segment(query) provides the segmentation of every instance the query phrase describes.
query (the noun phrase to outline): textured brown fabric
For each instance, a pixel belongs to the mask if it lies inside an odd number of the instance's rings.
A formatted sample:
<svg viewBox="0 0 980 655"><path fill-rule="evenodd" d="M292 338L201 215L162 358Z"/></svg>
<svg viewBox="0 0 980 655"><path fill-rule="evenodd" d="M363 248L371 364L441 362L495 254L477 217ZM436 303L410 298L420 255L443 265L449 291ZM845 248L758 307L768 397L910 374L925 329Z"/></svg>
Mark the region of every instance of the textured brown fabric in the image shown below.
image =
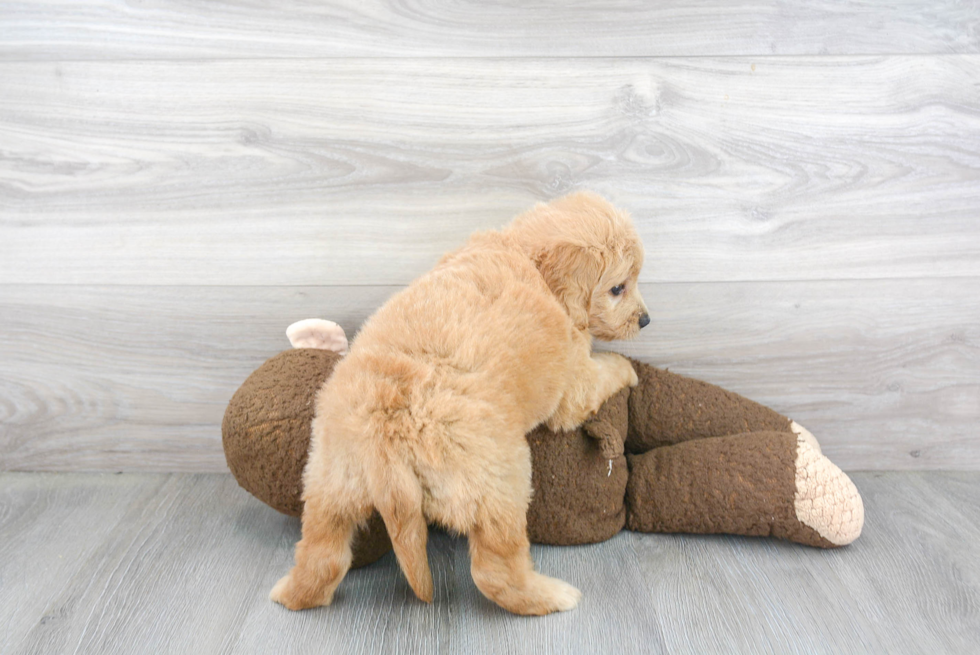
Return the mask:
<svg viewBox="0 0 980 655"><path fill-rule="evenodd" d="M379 513L375 510L366 525L355 532L352 542L352 551L353 557L351 567L353 569L368 565L376 561L392 550L392 545L384 523Z"/></svg>
<svg viewBox="0 0 980 655"><path fill-rule="evenodd" d="M628 390L623 390L604 404L595 417L586 422L583 427L571 432L552 432L542 425L527 435L532 456L533 494L527 517L529 539L536 543L559 545L593 543L609 539L621 530L625 522L624 498L628 474L623 448L628 418Z"/></svg>
<svg viewBox="0 0 980 655"><path fill-rule="evenodd" d="M614 536L623 526L642 532L681 532L771 535L826 548L833 545L794 517L796 440L785 417L745 398L712 385L634 362L640 381L638 388L619 392L579 429L569 433L554 433L541 426L527 436L532 455L534 495L528 513L528 533L532 542L563 545L599 542ZM302 472L306 462L315 395L339 358L334 352L315 349L290 349L270 359L247 379L229 403L221 429L228 466L242 487L282 513L301 515ZM377 513L354 540L355 567L371 563L392 549L383 523Z"/></svg>
<svg viewBox="0 0 980 655"><path fill-rule="evenodd" d="M639 384L632 392L629 402L629 430L625 448L628 453L644 453L652 449L690 440L771 430L790 433L790 420L774 411L739 395L708 383L672 373L634 360L633 364L639 379Z"/></svg>
<svg viewBox="0 0 980 655"><path fill-rule="evenodd" d="M306 463L311 433L315 395L341 357L332 351L302 348L284 351L268 360L248 377L232 398L226 410L222 425L223 446L229 468L241 487L280 512L299 517L302 512L302 474ZM392 548L380 516L374 515L364 530L359 531L354 540L354 567L374 562Z"/></svg>
<svg viewBox="0 0 980 655"><path fill-rule="evenodd" d="M295 349L282 352L268 360L248 377L232 398L226 410L222 425L223 446L229 467L241 486L264 502L281 512L298 517L302 511L302 473L306 462L316 392L331 373L339 356L331 351L312 349Z"/></svg>
<svg viewBox="0 0 980 655"><path fill-rule="evenodd" d="M629 417L628 402L630 395L630 389L626 387L606 401L594 417L587 420L582 427L586 435L597 441L602 455L606 459L612 459L624 455L624 443L627 435Z"/></svg>
<svg viewBox="0 0 980 655"><path fill-rule="evenodd" d="M797 519L794 505L797 438L792 433L771 431L686 441L638 455L629 455L630 474L626 495L628 529L642 532L720 533L784 538L800 543L827 548L835 546Z"/></svg>

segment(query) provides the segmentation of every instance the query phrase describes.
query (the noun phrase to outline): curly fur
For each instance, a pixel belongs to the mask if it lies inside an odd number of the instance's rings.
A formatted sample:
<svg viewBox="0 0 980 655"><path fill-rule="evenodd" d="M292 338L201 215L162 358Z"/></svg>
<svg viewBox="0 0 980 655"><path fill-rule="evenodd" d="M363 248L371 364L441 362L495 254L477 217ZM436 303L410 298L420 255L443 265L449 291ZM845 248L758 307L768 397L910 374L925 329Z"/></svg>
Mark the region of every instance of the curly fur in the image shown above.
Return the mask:
<svg viewBox="0 0 980 655"><path fill-rule="evenodd" d="M573 586L533 571L525 519L531 492L531 461L525 434L543 421L555 429L574 429L621 387L636 384L636 374L626 359L611 353L592 353L592 339L632 338L649 317L636 286L644 251L628 216L595 194L579 193L530 209L501 231L480 233L382 306L363 326L350 351L318 394L310 457L304 476L303 536L296 549L296 567L274 587L271 597L292 610L328 604L351 562L350 538L376 508L386 523L399 564L418 598L430 603L434 589L426 556L427 522L469 535L472 577L483 595L516 614L541 614L573 608L581 595Z"/></svg>

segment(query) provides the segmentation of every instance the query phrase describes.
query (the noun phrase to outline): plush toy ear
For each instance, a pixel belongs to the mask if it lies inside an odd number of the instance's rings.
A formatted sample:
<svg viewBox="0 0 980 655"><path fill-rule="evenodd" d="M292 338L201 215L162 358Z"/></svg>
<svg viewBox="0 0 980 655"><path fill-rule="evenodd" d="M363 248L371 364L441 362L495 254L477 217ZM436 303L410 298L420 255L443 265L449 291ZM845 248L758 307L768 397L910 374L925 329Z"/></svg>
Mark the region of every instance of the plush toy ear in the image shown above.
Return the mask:
<svg viewBox="0 0 980 655"><path fill-rule="evenodd" d="M576 327L581 330L588 330L592 294L600 279L604 269L604 262L598 249L564 243L560 243L541 253L535 258L535 262L547 285L565 308Z"/></svg>
<svg viewBox="0 0 980 655"><path fill-rule="evenodd" d="M286 330L287 337L294 348L312 348L330 350L341 355L347 354L348 342L343 328L334 322L320 319L305 319L292 324Z"/></svg>

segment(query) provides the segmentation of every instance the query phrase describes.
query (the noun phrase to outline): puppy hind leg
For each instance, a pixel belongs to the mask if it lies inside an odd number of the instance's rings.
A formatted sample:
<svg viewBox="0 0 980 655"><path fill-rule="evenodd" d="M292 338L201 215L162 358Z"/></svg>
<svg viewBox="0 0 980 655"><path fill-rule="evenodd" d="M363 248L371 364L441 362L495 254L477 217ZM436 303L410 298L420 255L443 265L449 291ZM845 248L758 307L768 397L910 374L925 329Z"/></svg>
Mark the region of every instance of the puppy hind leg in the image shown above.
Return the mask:
<svg viewBox="0 0 980 655"><path fill-rule="evenodd" d="M471 529L468 536L471 556L471 574L478 589L488 598L510 612L523 615L542 615L574 608L581 597L581 592L567 583L538 573L534 570L530 554L530 546L526 531L526 520L522 512L516 511L508 515L484 519Z"/></svg>
<svg viewBox="0 0 980 655"><path fill-rule="evenodd" d="M428 525L422 510L423 493L417 478L408 467L400 463L391 463L383 468L385 479L374 482L374 503L385 524L398 562L416 596L427 604L433 601L433 583L427 556Z"/></svg>
<svg viewBox="0 0 980 655"><path fill-rule="evenodd" d="M352 560L351 541L354 530L359 521L367 518L367 513L345 511L332 503L321 498L308 498L305 503L303 515L302 539L297 544L295 552L295 567L276 584L270 594L270 599L292 610L304 609L330 604L336 589L349 570Z"/></svg>

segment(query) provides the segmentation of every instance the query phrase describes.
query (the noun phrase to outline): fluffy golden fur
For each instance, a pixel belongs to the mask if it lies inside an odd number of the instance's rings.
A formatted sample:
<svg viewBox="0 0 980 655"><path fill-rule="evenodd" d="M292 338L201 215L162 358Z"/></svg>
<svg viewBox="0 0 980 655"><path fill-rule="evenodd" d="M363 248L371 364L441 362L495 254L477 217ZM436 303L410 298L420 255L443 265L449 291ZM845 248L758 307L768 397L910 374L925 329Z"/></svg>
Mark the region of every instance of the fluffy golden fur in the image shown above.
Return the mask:
<svg viewBox="0 0 980 655"><path fill-rule="evenodd" d="M569 584L534 572L526 529L526 513L531 493L531 460L524 434L544 421L553 429L574 429L621 387L636 384L636 373L624 357L610 353L592 353L592 337L605 340L631 338L650 320L636 284L644 253L628 215L594 194L580 193L532 208L501 231L480 233L380 308L364 325L347 355L318 394L310 455L304 478L302 537L296 548L294 569L274 587L270 598L293 610L329 604L351 561L350 541L354 528L377 509L387 526L399 564L418 598L431 603L433 586L426 554L428 521L469 536L472 576L480 592L509 611L521 614L542 614L574 608L581 593Z"/></svg>

